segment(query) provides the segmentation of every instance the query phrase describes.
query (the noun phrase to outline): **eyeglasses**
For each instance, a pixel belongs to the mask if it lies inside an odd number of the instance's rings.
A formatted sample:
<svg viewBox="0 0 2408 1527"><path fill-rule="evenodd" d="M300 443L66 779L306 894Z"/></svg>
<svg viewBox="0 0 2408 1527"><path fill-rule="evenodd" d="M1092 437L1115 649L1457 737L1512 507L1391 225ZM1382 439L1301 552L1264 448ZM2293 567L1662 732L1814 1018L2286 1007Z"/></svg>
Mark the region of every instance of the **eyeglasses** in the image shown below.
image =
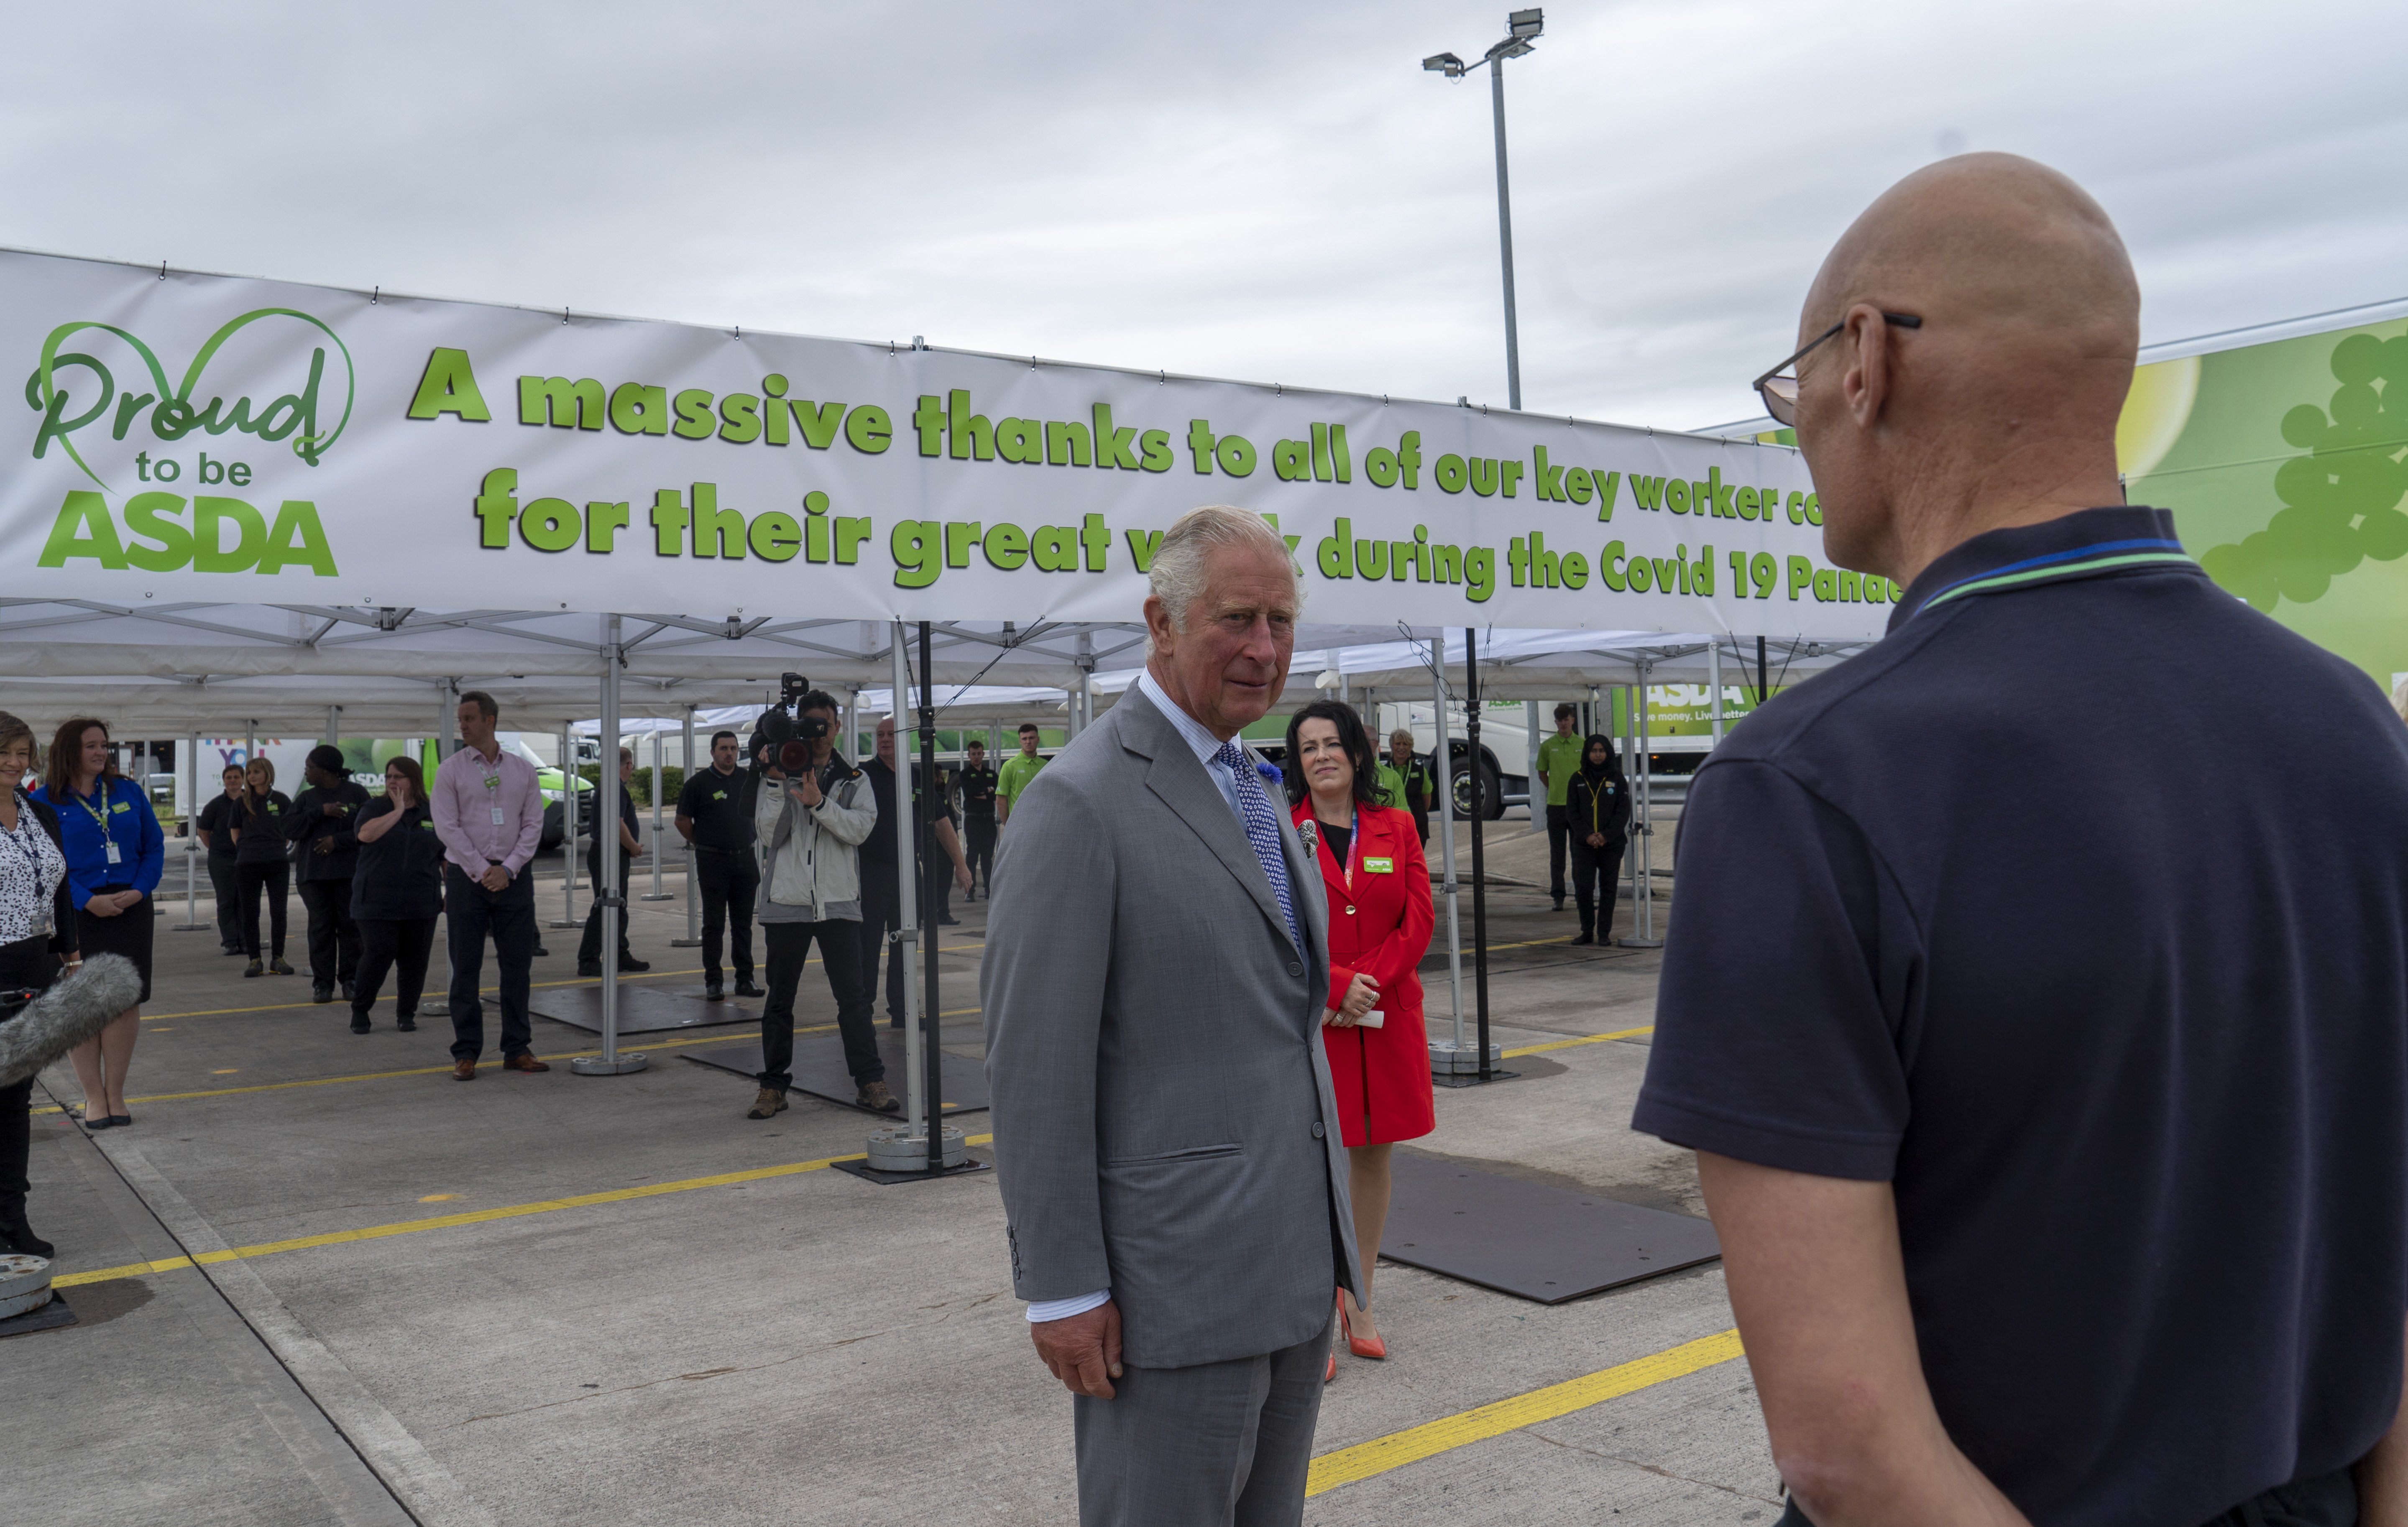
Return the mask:
<svg viewBox="0 0 2408 1527"><path fill-rule="evenodd" d="M1782 425L1794 427L1800 378L1788 373L1808 354L1841 333L1845 327L1844 320L1827 330L1756 379L1753 384L1770 416ZM1923 320L1918 316L1884 311L1882 316L1886 322L1906 329L1920 329Z"/></svg>

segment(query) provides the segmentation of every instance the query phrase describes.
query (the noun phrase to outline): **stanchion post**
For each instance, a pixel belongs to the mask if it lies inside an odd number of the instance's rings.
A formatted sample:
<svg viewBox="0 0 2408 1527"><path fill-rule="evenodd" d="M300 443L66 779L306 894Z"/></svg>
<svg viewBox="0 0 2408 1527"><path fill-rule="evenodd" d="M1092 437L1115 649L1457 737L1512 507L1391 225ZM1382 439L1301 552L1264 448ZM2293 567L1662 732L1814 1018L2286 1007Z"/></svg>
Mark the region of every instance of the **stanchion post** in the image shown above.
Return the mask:
<svg viewBox="0 0 2408 1527"><path fill-rule="evenodd" d="M625 913L624 887L614 832L606 846L598 833L596 861L600 877L596 904L601 911L599 929L604 972L601 987L602 1053L571 1059L570 1069L580 1076L607 1076L646 1070L649 1057L639 1053L622 1053L618 1049L619 940ZM616 823L621 815L618 757L622 618L615 614L606 617L600 727L605 745L596 822Z"/></svg>
<svg viewBox="0 0 2408 1527"><path fill-rule="evenodd" d="M1456 1068L1455 1057L1465 1052L1457 875L1455 846L1452 776L1447 717L1447 691L1444 678L1444 639L1442 632L1430 639L1429 663L1433 679L1434 710L1433 780L1438 792L1441 843L1442 892L1446 908L1452 1023L1452 1038L1429 1045L1433 1072L1451 1075Z"/></svg>
<svg viewBox="0 0 2408 1527"><path fill-rule="evenodd" d="M652 891L642 898L649 903L672 899L663 889L663 796L665 788L663 734L656 728L652 734L652 810L651 846Z"/></svg>
<svg viewBox="0 0 2408 1527"><path fill-rule="evenodd" d="M1470 821L1473 881L1474 957L1479 1078L1485 1083L1493 1078L1487 983L1484 828L1485 815L1484 771L1481 753L1482 708L1478 669L1476 629L1466 627L1467 666L1467 747L1470 792Z"/></svg>
<svg viewBox="0 0 2408 1527"><path fill-rule="evenodd" d="M932 870L920 876L919 894L924 898L924 965L926 995L923 1006L924 1061L923 1067L928 1123L926 1135L926 1169L935 1174L946 1165L941 1113L942 1068L940 1045L941 1011L939 957L939 885L933 868L936 855L927 854ZM932 622L922 621L918 631L921 674L919 744L922 788L933 793L942 788L937 772L936 734L932 659ZM1082 677L1091 684L1092 673Z"/></svg>
<svg viewBox="0 0 2408 1527"><path fill-rule="evenodd" d="M197 877L197 855L203 850L198 838L197 820L202 803L198 792L199 738L197 733L188 735L184 743L186 779L184 821L187 878L187 922L171 926L171 931L195 931L214 924L202 924L197 918L196 886Z"/></svg>
<svg viewBox="0 0 2408 1527"><path fill-rule="evenodd" d="M921 878L916 867L917 814L912 808L910 738L901 735L909 716L910 681L907 627L899 621L890 626L891 668L890 710L897 726L896 788L897 875L900 929L892 958L905 963L904 996L907 1042L907 1126L911 1134L926 1130L939 1110L931 1107L925 1086L924 1052L919 1043L924 1012L919 983L908 978L923 935L919 914L920 899L913 892Z"/></svg>
<svg viewBox="0 0 2408 1527"><path fill-rule="evenodd" d="M1642 658L1638 664L1638 682L1633 688L1633 709L1636 749L1634 849L1638 860L1634 877L1634 935L1618 941L1622 948L1655 949L1663 947L1655 931L1652 883L1652 771L1648 749L1648 714L1647 681L1653 662Z"/></svg>
<svg viewBox="0 0 2408 1527"><path fill-rule="evenodd" d="M575 913L573 902L577 871L579 823L580 776L575 765L576 738L572 722L564 721L561 728L559 770L562 779L564 891L563 918L549 924L555 929L575 929L582 927Z"/></svg>
<svg viewBox="0 0 2408 1527"><path fill-rule="evenodd" d="M440 683L438 725L436 730L436 768L424 771L423 778L431 801L437 772L452 752L452 731L456 719L457 678L446 678ZM420 1016L443 1017L449 1016L449 991L452 967L450 952L450 925L447 906L440 947L443 952L443 979L439 985L429 985L429 994L422 994L419 1009Z"/></svg>
<svg viewBox="0 0 2408 1527"><path fill-rule="evenodd" d="M685 871L685 889L686 932L684 937L672 940L672 948L695 948L700 946L696 849L689 841L682 849ZM683 732L683 778L689 781L695 778L695 706L690 704L685 706Z"/></svg>

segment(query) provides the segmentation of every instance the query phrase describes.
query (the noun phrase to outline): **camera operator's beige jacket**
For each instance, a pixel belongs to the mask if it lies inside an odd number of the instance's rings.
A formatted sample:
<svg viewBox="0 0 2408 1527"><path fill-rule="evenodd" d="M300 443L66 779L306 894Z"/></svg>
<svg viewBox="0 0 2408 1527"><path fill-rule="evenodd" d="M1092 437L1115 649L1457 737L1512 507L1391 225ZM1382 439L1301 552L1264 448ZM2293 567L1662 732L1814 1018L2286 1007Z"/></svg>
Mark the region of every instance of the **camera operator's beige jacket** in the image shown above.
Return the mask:
<svg viewBox="0 0 2408 1527"><path fill-rule="evenodd" d="M768 871L762 880L755 916L760 922L860 920L862 902L857 847L874 831L878 821L877 800L862 772L846 764L844 772L831 780L818 807L806 808L792 799L782 780L762 779L754 816L758 839L768 846Z"/></svg>

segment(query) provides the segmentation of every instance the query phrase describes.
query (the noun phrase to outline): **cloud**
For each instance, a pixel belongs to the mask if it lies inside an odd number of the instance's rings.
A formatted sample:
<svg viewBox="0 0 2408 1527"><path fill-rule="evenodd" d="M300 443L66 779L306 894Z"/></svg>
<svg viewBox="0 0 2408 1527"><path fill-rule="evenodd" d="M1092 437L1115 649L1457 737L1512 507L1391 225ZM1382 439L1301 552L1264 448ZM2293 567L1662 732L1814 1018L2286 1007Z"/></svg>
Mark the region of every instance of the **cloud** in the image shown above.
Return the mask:
<svg viewBox="0 0 2408 1527"><path fill-rule="evenodd" d="M1441 49L1472 57L1501 33L1503 7L1430 3L1235 4L1150 7L472 5L49 7L17 17L0 83L0 241L344 284L878 339L924 334L932 343L1426 397L1504 401L1490 96L1485 76L1450 83L1417 65ZM1752 413L1746 381L1789 348L1798 300L1828 242L1884 185L1951 148L2029 152L2083 179L2118 219L2142 272L2151 341L2398 295L2408 127L2389 80L2401 23L2376 4L2163 7L2116 0L1992 7L1820 0L1706 3L1555 6L1539 52L1507 65L1525 403L1535 409L1684 426Z"/></svg>

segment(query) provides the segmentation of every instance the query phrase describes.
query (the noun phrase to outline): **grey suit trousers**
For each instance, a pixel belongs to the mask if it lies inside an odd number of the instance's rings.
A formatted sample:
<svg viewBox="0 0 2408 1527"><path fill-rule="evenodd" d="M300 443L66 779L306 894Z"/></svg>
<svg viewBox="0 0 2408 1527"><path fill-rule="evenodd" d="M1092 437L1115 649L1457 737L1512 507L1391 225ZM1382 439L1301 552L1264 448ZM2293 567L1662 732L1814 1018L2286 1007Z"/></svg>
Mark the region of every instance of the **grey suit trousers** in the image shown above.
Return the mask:
<svg viewBox="0 0 2408 1527"><path fill-rule="evenodd" d="M1125 1368L1112 1400L1073 1397L1081 1527L1298 1527L1332 1332L1326 1324L1313 1338L1269 1353L1178 1368Z"/></svg>

